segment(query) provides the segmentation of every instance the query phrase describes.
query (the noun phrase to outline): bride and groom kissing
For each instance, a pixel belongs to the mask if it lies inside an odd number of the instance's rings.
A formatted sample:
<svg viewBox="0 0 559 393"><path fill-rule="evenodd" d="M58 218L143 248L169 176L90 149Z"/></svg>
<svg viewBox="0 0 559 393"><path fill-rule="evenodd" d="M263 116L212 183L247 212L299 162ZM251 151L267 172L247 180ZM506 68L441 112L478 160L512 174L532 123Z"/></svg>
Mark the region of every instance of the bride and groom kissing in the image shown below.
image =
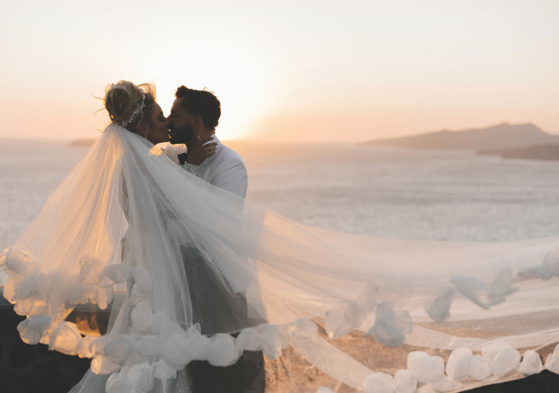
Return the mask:
<svg viewBox="0 0 559 393"><path fill-rule="evenodd" d="M105 105L113 121L155 146L160 143L170 142L163 152L173 161L191 174L216 188L227 191L221 195L235 203L243 204L248 186L247 170L241 157L234 151L220 142L215 133L221 114L221 105L214 93L207 90L194 90L181 85L176 91L170 115L165 117L161 108L155 100L155 87L150 84L135 85L125 80L108 87ZM186 296L192 299L192 322L202 334L211 335L239 330L248 325L247 299L243 292L232 290L224 276L207 262L207 258L200 246L181 244L177 259L181 259L186 275ZM171 380L167 382L164 388L166 392L213 393L242 393L246 391L264 390L262 353L243 354L238 361L228 367L217 367L204 360L192 361ZM71 393L96 393L103 389L110 375L99 375L88 372L81 382L72 389ZM170 177L180 189L182 177ZM165 233L174 233L168 226ZM129 292L134 283L128 283ZM178 242L189 243L180 238Z"/></svg>
<svg viewBox="0 0 559 393"><path fill-rule="evenodd" d="M221 143L215 135L215 131L221 115L221 104L217 97L211 92L207 90L196 90L181 86L177 89L169 117L165 117L161 108L155 101L155 88L150 84L142 84L138 86L143 88L147 93L140 103L132 101L126 104L141 109L125 116L117 122L126 128L143 137L154 145L166 142L171 142L169 146L164 150L165 154L187 171L214 186L244 198L248 187L248 181L247 170L241 157L234 151ZM130 88L131 82L120 81L115 88L117 94ZM115 102L108 102L108 107L112 106Z"/></svg>

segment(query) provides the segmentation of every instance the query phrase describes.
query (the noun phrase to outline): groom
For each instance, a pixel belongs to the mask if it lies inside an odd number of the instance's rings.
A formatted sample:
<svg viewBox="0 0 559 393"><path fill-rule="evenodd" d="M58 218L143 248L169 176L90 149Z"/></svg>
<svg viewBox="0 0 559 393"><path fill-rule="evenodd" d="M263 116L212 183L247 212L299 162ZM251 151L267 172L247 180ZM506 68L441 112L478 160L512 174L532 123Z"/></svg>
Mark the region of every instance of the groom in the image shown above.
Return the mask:
<svg viewBox="0 0 559 393"><path fill-rule="evenodd" d="M205 90L198 90L190 89L181 85L176 92L176 98L172 106L171 112L168 118L170 134L170 144L175 145L182 144L186 145L187 151L172 158L186 170L214 186L230 192L244 198L248 187L248 177L246 168L242 159L236 152L221 143L214 134L221 114L220 102L212 92ZM168 154L178 150L169 147Z"/></svg>
<svg viewBox="0 0 559 393"><path fill-rule="evenodd" d="M196 90L181 86L176 91L176 97L168 118L171 145L186 144L187 151L183 153L173 145L164 150L174 161L181 165L184 169L216 187L223 189L237 195L243 202L248 186L247 171L243 161L237 153L220 142L214 134L221 114L220 102L212 92L205 90ZM244 393L244 360L242 356L235 364L228 367L215 367L204 361L192 361L188 367L194 393ZM201 293L205 291L220 293L220 288L216 287L215 292L209 287L216 273L208 269L208 265L198 249L181 247L189 286L193 293ZM230 296L212 295L212 305L203 303L204 299L192 299L197 305L192 321L197 322L212 319L213 314L225 315L232 310L237 310L237 315L231 315L231 319L239 318L238 310L246 310L247 304L243 292ZM202 334L217 333L220 331L206 331L202 322ZM198 291L194 288L204 281L206 286ZM238 324L246 324L246 312L242 319Z"/></svg>

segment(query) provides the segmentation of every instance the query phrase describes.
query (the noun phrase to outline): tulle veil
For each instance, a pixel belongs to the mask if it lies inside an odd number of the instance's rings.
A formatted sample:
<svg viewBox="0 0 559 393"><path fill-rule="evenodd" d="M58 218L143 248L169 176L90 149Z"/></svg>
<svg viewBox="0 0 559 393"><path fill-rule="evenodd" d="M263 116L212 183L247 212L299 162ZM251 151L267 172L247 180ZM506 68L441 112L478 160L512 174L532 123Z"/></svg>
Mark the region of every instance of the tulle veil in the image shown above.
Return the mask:
<svg viewBox="0 0 559 393"><path fill-rule="evenodd" d="M559 373L559 352L549 345L559 341L558 285L559 265L559 237L502 243L435 242L375 238L331 232L295 223L275 212L214 187L174 164L159 148L114 122L48 200L41 212L13 246L3 252L0 262L8 276L3 296L14 305L17 313L28 317L17 327L24 342L49 344L51 350L92 358L92 372L110 375L106 391L116 392L127 386L139 392L151 391L155 379L167 381L192 360L207 360L218 367L235 363L243 351L263 351L269 361L294 353L325 375L324 385L335 391L397 392L460 390L540 372L543 367L541 356L547 356L545 367ZM111 313L111 322L106 336L84 335L67 317L78 304L91 303Z"/></svg>

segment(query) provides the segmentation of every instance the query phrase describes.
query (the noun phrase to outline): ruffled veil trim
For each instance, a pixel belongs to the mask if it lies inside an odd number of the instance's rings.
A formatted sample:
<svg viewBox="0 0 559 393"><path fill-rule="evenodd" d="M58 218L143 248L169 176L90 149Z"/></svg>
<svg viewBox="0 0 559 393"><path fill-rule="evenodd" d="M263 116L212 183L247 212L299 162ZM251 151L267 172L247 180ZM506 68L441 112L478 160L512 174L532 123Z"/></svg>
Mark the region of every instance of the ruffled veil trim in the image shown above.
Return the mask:
<svg viewBox="0 0 559 393"><path fill-rule="evenodd" d="M540 355L545 346L559 341L559 314L557 310L559 255L557 238L491 244L411 241L373 238L334 233L297 224L272 211L250 203L210 185L181 169L154 145L113 123L46 203L42 211L13 246L3 252L0 261L9 277L3 296L14 305L17 313L28 317L18 327L22 340L29 344L43 343L62 353L92 358L92 372L111 375L107 382L107 392L117 392L127 385L139 392L151 391L155 377L164 383L193 360L206 360L217 367L235 363L243 351L263 351L268 359L278 359L289 345L316 367L334 379L357 390L369 392L413 392L419 383L440 391L448 391L496 381L516 373L528 375L542 370ZM105 336L82 335L76 325L65 320L77 304L91 303L111 312L111 326ZM545 367L559 373L559 350L549 354ZM367 343L384 346L380 353L371 353ZM388 358L380 368L373 365L379 357ZM113 301L114 297L123 296L124 302ZM358 337L352 344L346 337Z"/></svg>

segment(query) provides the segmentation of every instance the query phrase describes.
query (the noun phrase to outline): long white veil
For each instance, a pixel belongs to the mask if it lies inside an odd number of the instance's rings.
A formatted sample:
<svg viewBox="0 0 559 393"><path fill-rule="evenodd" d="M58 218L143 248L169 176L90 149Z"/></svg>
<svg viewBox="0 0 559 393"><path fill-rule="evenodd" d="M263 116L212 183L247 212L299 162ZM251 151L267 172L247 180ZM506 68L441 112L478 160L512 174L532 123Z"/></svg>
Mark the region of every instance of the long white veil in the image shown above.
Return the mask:
<svg viewBox="0 0 559 393"><path fill-rule="evenodd" d="M559 353L548 345L559 341L558 285L559 265L559 238L500 243L433 242L384 239L335 233L297 224L272 211L251 203L214 187L181 169L153 144L113 123L46 203L42 211L12 247L3 252L0 263L9 276L3 296L15 305L16 313L29 317L18 326L22 339L30 344L42 342L63 353L93 358L92 371L111 375L107 383L108 393L132 385L137 392L150 392L155 378L166 382L192 360L207 360L218 367L233 364L244 350L262 350L271 361L294 351L326 376L317 382L339 391L350 388L370 392L414 392L416 384L439 391L469 388L538 372L542 369L540 355L549 355L545 367L559 372ZM100 337L82 334L75 324L65 320L77 304L92 303L112 313L109 333Z"/></svg>

